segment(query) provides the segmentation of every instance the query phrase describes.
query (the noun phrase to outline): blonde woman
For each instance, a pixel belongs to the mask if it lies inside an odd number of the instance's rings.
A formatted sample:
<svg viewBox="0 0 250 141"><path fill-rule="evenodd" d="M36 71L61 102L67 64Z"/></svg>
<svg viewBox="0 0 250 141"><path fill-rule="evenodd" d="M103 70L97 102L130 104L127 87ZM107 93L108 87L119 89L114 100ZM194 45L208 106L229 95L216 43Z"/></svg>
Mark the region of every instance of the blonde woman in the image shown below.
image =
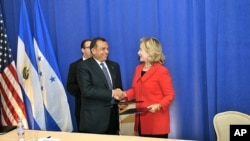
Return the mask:
<svg viewBox="0 0 250 141"><path fill-rule="evenodd" d="M147 108L150 110L142 114L137 114L135 120L135 131L141 136L152 137L167 138L170 131L170 121L169 108L174 98L174 91L172 83L170 74L167 68L163 65L164 61L164 56L162 52L162 48L160 43L157 39L153 38L142 38L140 42L140 47L138 53L140 60L141 64L137 66L135 72L134 77L132 83L132 87L123 94L129 100L136 99L144 102L140 103L136 103L136 108Z"/></svg>

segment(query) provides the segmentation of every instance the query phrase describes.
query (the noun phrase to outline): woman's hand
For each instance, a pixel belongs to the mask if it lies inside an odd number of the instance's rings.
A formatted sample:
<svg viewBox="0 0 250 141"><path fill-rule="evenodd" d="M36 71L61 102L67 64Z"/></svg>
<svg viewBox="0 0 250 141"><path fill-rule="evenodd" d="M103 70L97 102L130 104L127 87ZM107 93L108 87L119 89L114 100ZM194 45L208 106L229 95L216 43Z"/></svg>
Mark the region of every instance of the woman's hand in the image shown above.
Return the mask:
<svg viewBox="0 0 250 141"><path fill-rule="evenodd" d="M161 110L161 105L157 103L158 104L153 104L147 107L148 108L150 112L155 113L157 111Z"/></svg>

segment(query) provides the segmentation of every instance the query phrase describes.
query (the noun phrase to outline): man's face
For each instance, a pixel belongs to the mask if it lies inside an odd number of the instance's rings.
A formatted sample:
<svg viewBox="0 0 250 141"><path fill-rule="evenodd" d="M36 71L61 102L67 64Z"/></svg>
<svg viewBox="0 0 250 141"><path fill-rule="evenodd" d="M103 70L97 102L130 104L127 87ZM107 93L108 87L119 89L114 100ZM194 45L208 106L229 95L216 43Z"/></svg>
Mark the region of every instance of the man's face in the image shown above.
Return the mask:
<svg viewBox="0 0 250 141"><path fill-rule="evenodd" d="M101 62L103 62L107 60L109 52L109 47L107 42L105 41L98 40L96 43L97 46L93 48L92 49L92 53L95 59L96 59Z"/></svg>
<svg viewBox="0 0 250 141"><path fill-rule="evenodd" d="M91 41L86 41L84 44L84 48L82 48L82 51L84 55L84 59L85 57L86 59L92 57L92 52L91 54L90 47Z"/></svg>

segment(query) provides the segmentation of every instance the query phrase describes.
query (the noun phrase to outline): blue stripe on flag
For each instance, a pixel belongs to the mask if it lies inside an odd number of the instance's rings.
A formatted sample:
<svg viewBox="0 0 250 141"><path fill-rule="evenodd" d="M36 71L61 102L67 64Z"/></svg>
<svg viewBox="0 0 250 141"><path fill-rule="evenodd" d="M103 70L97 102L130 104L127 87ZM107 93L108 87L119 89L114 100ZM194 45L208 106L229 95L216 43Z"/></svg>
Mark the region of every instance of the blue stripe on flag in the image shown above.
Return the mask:
<svg viewBox="0 0 250 141"><path fill-rule="evenodd" d="M60 131L61 130L59 126L58 126L56 122L47 110L45 110L46 112L45 111L46 119L46 123L47 127L46 125L47 130L52 131Z"/></svg>

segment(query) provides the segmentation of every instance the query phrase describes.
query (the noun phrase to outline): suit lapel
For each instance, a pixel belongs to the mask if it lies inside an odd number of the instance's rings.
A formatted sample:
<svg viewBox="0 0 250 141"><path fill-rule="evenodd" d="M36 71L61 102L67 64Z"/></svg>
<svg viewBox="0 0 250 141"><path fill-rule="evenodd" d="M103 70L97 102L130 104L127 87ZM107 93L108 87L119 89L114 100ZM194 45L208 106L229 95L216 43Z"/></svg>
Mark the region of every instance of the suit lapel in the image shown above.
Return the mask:
<svg viewBox="0 0 250 141"><path fill-rule="evenodd" d="M161 64L157 63L158 64L154 64L144 75L142 79L142 81L145 81L151 77L152 77L152 75L156 74L156 72L159 68Z"/></svg>
<svg viewBox="0 0 250 141"><path fill-rule="evenodd" d="M101 82L102 80L104 82L106 87L109 88L108 83L104 74L102 70L101 69L101 68L98 63L93 59L95 58L91 58L91 62L93 70L92 68L93 71L94 69L94 74L99 76Z"/></svg>
<svg viewBox="0 0 250 141"><path fill-rule="evenodd" d="M143 76L144 77L141 77L141 73L143 66L143 65L140 66L137 76L136 81L137 79L137 81L141 79L142 81L146 81L148 79L153 75L154 75L157 70L158 69L160 64L156 64L152 66Z"/></svg>
<svg viewBox="0 0 250 141"><path fill-rule="evenodd" d="M141 78L141 73L143 66L144 65L140 65L140 67L139 65L136 71L135 78L136 81L139 81Z"/></svg>

